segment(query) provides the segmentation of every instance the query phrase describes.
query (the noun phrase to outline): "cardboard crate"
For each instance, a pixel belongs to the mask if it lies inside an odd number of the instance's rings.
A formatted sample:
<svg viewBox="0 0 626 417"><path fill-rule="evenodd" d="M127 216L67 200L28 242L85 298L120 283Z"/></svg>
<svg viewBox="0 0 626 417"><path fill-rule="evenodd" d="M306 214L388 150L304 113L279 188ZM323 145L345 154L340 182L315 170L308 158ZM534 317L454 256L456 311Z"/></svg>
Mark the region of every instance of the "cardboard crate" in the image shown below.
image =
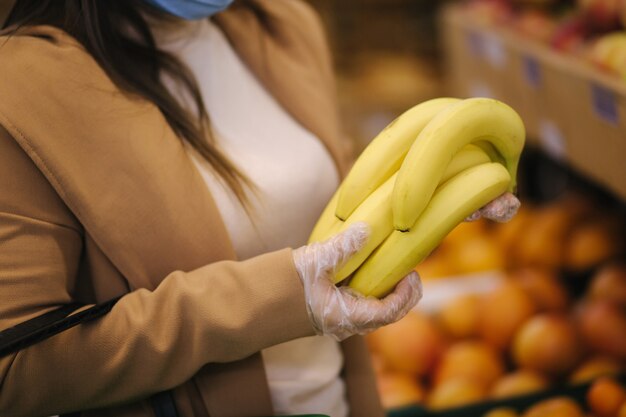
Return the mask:
<svg viewBox="0 0 626 417"><path fill-rule="evenodd" d="M607 189L620 198L626 201L626 83L610 75L602 73L586 63L520 36L508 29L474 21L465 14L461 6L455 5L445 9L442 15L441 23L449 93L460 97L485 96L499 99L512 106L524 120L528 135L528 142L538 146L555 159L562 161Z"/></svg>
<svg viewBox="0 0 626 417"><path fill-rule="evenodd" d="M441 26L445 57L445 63L446 73L449 79L448 90L454 95L464 97L474 97L478 96L495 98L505 101L518 111L519 95L516 87L511 81L511 72L515 65L514 51L510 48L498 34L481 25L468 25L461 13L451 7L443 16L443 22Z"/></svg>

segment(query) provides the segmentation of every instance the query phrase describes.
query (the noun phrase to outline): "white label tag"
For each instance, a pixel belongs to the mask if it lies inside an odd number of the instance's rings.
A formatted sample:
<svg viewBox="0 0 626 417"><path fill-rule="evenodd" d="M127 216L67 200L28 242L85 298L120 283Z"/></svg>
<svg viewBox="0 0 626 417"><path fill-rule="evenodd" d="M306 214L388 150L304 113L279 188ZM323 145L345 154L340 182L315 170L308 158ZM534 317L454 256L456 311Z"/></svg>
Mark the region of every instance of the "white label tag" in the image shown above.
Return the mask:
<svg viewBox="0 0 626 417"><path fill-rule="evenodd" d="M493 67L497 69L500 69L504 68L507 62L507 54L506 49L501 39L496 36L492 34L483 34L483 43L482 41L484 55L488 63Z"/></svg>
<svg viewBox="0 0 626 417"><path fill-rule="evenodd" d="M619 125L619 113L615 95L615 93L606 88L596 85L591 85L592 99L592 103L595 113L600 119L613 125Z"/></svg>
<svg viewBox="0 0 626 417"><path fill-rule="evenodd" d="M552 156L555 160L564 160L566 157L566 140L560 128L553 122L549 120L542 120L539 124L539 137L541 145L548 155Z"/></svg>

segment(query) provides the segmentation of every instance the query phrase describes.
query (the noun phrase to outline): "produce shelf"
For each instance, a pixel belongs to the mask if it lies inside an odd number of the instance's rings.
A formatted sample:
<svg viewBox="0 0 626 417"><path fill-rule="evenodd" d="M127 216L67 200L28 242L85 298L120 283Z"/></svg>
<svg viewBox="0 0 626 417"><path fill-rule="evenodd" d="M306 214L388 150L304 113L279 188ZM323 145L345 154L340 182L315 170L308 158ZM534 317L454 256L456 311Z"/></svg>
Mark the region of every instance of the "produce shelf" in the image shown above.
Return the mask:
<svg viewBox="0 0 626 417"><path fill-rule="evenodd" d="M605 187L621 200L626 201L626 83L615 76L602 72L579 57L571 56L525 37L506 27L478 20L467 13L462 5L455 4L445 8L441 15L441 23L447 85L450 94L463 97L479 96L496 98L512 106L521 116L526 126L529 145L536 146L555 159L564 163Z"/></svg>
<svg viewBox="0 0 626 417"><path fill-rule="evenodd" d="M387 413L388 417L481 417L489 411L499 407L505 407L514 409L518 412L522 412L530 406L539 402L539 401L560 396L569 397L584 407L586 394L592 382L582 384L557 386L549 389L530 394L504 399L487 401L460 407L441 410L428 410L422 407L416 406L409 406L392 410ZM626 375L621 374L616 380L622 383L626 383Z"/></svg>

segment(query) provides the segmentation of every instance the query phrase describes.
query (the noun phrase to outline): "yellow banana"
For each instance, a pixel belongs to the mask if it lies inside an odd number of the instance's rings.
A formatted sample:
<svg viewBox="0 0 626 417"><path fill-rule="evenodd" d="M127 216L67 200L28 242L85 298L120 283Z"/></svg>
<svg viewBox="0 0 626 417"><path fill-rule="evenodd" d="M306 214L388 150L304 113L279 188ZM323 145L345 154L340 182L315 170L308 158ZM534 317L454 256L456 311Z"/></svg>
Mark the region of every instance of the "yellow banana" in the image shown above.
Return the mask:
<svg viewBox="0 0 626 417"><path fill-rule="evenodd" d="M335 211L341 186L336 191L327 204L314 227L308 240L308 243L321 242L331 235L344 223L335 216Z"/></svg>
<svg viewBox="0 0 626 417"><path fill-rule="evenodd" d="M350 258L346 264L336 273L334 283L340 282L354 272L393 230L391 203L391 196L397 175L397 172L365 199L339 228L332 229L330 234L339 233L355 222L366 222L370 228L370 235L366 244L360 251ZM489 157L478 147L470 144L461 149L453 158L442 178L442 182L471 167L484 163L490 162Z"/></svg>
<svg viewBox="0 0 626 417"><path fill-rule="evenodd" d="M483 141L479 141L472 143L481 149L488 155L492 162L498 162L505 165L505 160L495 147L489 142L485 140L481 140Z"/></svg>
<svg viewBox="0 0 626 417"><path fill-rule="evenodd" d="M507 105L499 101L485 98L470 98L449 106L437 114L422 131L409 150L399 170L392 196L392 205L394 228L400 231L410 230L430 200L453 156L464 146L470 143L486 141L493 145L504 160L504 164L511 177L509 191L514 191L516 187L516 176L519 159L524 143L525 133L523 124L517 113Z"/></svg>
<svg viewBox="0 0 626 417"><path fill-rule="evenodd" d="M370 231L367 242L364 247L351 257L341 269L336 274L334 279L335 283L340 282L354 272L376 247L393 231L393 227L391 207L391 194L394 186L397 172L389 178L360 204L343 224L338 232L343 231L352 224L358 222L364 222L368 224Z"/></svg>
<svg viewBox="0 0 626 417"><path fill-rule="evenodd" d="M510 187L511 176L505 167L499 163L489 162L464 170L439 187L414 225L409 232L393 231L355 272L348 286L365 295L379 297L386 295L397 283L426 257L454 227L463 221L466 217L503 193Z"/></svg>
<svg viewBox="0 0 626 417"><path fill-rule="evenodd" d="M339 219L344 220L375 190L392 175L397 172L406 154L419 133L434 116L447 107L462 100L453 98L437 98L419 104L403 113L378 134L363 151L343 181L342 190L338 198L335 214Z"/></svg>
<svg viewBox="0 0 626 417"><path fill-rule="evenodd" d="M468 144L462 148L452 159L444 172L440 181L440 184L446 181L461 172L469 168L483 163L492 162L492 161L488 154L483 151L480 147L472 144Z"/></svg>

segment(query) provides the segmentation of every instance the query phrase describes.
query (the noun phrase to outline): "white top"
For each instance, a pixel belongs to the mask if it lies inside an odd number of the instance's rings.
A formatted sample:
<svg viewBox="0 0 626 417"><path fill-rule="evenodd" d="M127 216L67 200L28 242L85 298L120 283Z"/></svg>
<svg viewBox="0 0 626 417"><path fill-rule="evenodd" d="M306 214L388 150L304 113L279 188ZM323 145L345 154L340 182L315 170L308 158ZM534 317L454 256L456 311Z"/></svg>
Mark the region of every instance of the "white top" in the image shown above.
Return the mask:
<svg viewBox="0 0 626 417"><path fill-rule="evenodd" d="M175 54L190 67L198 82L211 122L212 131L225 154L246 176L254 181L260 191L259 196L249 195L254 211L251 221L234 196L216 177L205 160L189 147L189 152L213 196L229 233L238 257L242 260L264 253L287 247L297 247L305 244L309 234L324 206L338 185L338 174L330 156L321 142L292 118L261 85L236 54L220 30L210 20L190 21L173 28L157 28L155 35L159 46ZM291 341L262 351L275 412L279 414L323 413L335 417L347 416L344 384L339 375L342 365L342 355L338 343L327 337L316 336Z"/></svg>

